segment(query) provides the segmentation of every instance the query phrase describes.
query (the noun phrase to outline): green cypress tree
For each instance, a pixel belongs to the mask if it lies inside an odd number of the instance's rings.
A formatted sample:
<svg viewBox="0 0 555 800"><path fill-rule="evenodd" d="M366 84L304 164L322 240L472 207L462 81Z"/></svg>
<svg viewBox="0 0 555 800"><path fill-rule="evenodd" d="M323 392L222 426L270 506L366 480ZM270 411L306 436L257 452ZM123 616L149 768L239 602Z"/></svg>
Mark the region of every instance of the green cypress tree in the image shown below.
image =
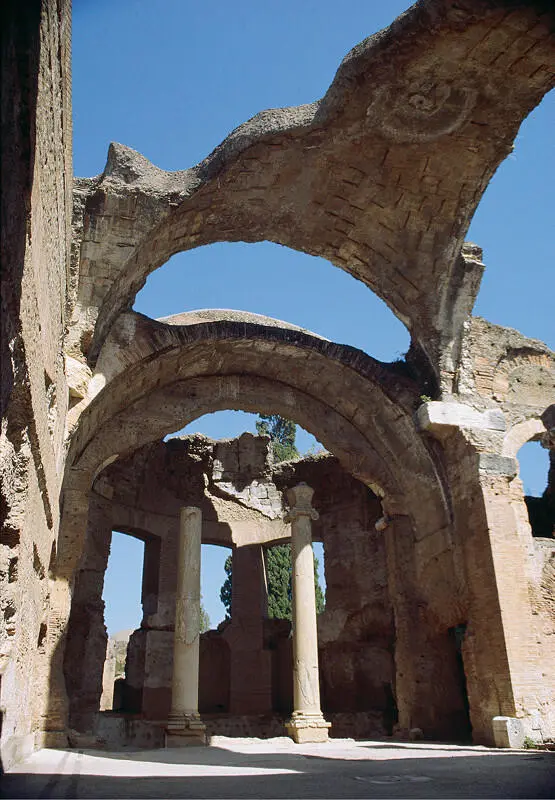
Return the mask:
<svg viewBox="0 0 555 800"><path fill-rule="evenodd" d="M289 543L284 545L277 545L266 549L266 568L268 587L268 617L278 619L292 619L292 568L291 547ZM319 561L314 554L315 588L316 611L318 615L324 611L325 603L324 595L320 585L318 573Z"/></svg>
<svg viewBox="0 0 555 800"><path fill-rule="evenodd" d="M265 549L265 556L268 592L268 614L269 618L292 620L292 596L291 575L292 569L290 544L284 544Z"/></svg>
<svg viewBox="0 0 555 800"><path fill-rule="evenodd" d="M228 555L224 564L224 569L226 573L226 577L220 591L220 599L226 610L226 619L231 618L232 588L232 555Z"/></svg>

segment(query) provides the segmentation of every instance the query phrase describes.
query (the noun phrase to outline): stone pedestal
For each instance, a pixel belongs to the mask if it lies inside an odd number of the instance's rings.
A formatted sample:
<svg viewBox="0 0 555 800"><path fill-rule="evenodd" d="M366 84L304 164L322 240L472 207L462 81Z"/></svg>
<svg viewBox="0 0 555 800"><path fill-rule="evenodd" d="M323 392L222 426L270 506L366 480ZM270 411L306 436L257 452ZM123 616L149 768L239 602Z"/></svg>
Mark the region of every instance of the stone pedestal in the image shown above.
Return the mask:
<svg viewBox="0 0 555 800"><path fill-rule="evenodd" d="M318 518L317 512L311 506L313 491L307 484L301 483L288 492L290 508L286 521L291 522L293 618L293 671L294 711L286 727L288 734L298 743L327 741L330 724L323 717L320 706L317 629L315 591L314 564L311 535L311 520Z"/></svg>
<svg viewBox="0 0 555 800"><path fill-rule="evenodd" d="M325 720L321 712L312 715L305 712L294 712L285 726L288 734L297 744L325 742L328 741L328 734L331 724Z"/></svg>
<svg viewBox="0 0 555 800"><path fill-rule="evenodd" d="M176 609L175 622L171 711L169 715L166 731L166 747L186 746L192 744L202 744L206 742L205 729L198 712L200 609L200 571L202 522L201 509L194 507L183 507L181 511L177 563Z"/></svg>

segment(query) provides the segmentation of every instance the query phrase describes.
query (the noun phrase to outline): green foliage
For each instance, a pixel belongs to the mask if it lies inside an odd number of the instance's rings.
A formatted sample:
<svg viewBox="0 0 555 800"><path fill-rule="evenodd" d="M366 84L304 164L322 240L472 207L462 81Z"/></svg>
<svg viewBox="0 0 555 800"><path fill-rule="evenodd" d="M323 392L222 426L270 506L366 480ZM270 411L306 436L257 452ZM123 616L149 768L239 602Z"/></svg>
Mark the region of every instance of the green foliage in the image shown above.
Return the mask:
<svg viewBox="0 0 555 800"><path fill-rule="evenodd" d="M201 595L200 612L200 633L204 633L210 630L211 624L209 616L207 612L202 603L202 597Z"/></svg>
<svg viewBox="0 0 555 800"><path fill-rule="evenodd" d="M116 654L115 677L117 678L125 676L126 660L126 651L120 652L116 650Z"/></svg>
<svg viewBox="0 0 555 800"><path fill-rule="evenodd" d="M264 415L260 414L256 424L257 433L260 435L269 435L271 440L271 445L275 463L299 457L299 453L295 444L296 430L296 426L294 422L286 419L277 414L271 415Z"/></svg>
<svg viewBox="0 0 555 800"><path fill-rule="evenodd" d="M268 587L268 617L278 619L292 619L292 567L291 548L290 544L272 546L266 549L266 568ZM319 581L318 572L319 562L314 554L315 588L316 611L318 615L324 611L325 603L324 595Z"/></svg>
<svg viewBox="0 0 555 800"><path fill-rule="evenodd" d="M232 555L229 555L226 559L224 566L225 571L227 576L220 590L220 599L226 610L226 618L231 618L232 587Z"/></svg>
<svg viewBox="0 0 555 800"><path fill-rule="evenodd" d="M537 744L531 737L527 736L524 737L523 748L526 749L533 749L537 748Z"/></svg>
<svg viewBox="0 0 555 800"><path fill-rule="evenodd" d="M318 558L314 555L315 588L316 612L319 616L325 609L325 597L322 589L320 584L318 571L319 567L319 562Z"/></svg>
<svg viewBox="0 0 555 800"><path fill-rule="evenodd" d="M265 556L268 591L268 614L270 618L291 620L292 616L291 557L291 548L289 544L283 544L266 549Z"/></svg>
<svg viewBox="0 0 555 800"><path fill-rule="evenodd" d="M266 549L265 558L268 589L268 617L278 619L292 619L292 573L291 550L290 544L273 546ZM220 598L226 610L226 617L231 619L232 591L232 555L225 560L224 568L227 576L220 590ZM314 555L316 614L323 613L325 606L325 600L318 576L319 560Z"/></svg>

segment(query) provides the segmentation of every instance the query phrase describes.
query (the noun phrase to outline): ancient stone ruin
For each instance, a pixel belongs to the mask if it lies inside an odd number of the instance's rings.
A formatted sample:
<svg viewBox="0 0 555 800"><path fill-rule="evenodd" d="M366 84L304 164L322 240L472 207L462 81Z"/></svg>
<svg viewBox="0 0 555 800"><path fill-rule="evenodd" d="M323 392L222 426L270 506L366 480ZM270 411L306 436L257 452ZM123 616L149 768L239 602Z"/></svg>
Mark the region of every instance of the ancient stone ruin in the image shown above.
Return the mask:
<svg viewBox="0 0 555 800"><path fill-rule="evenodd" d="M471 315L484 267L480 247L463 242L469 223L492 174L509 152L522 120L554 84L555 12L551 3L501 0L422 0L384 31L363 41L346 56L324 98L307 106L264 111L235 130L199 166L166 173L126 146L112 143L102 175L71 181L70 1L6 2L2 9L2 347L0 701L2 762L8 766L38 747L96 742L158 746L219 732L291 735L297 741L420 731L423 737L508 746L555 736L555 548L553 539L555 462L555 356L543 343ZM149 273L177 252L217 241L270 241L325 258L379 295L410 330L412 345L405 359L389 364L286 323L238 311L198 311L154 321L129 309ZM109 678L101 591L112 529L144 539L143 623L129 638L125 674L110 701L100 701ZM267 439L247 435L219 443L200 437L162 440L202 414L224 409L282 414L316 435L330 454L276 466L269 456ZM201 541L232 547L234 568L232 619L218 630L198 637L198 563ZM296 606L292 625L265 618L264 548L292 541ZM529 440L540 440L552 458L547 490L529 518L515 454ZM316 620L309 544L311 537L325 544L327 610Z"/></svg>

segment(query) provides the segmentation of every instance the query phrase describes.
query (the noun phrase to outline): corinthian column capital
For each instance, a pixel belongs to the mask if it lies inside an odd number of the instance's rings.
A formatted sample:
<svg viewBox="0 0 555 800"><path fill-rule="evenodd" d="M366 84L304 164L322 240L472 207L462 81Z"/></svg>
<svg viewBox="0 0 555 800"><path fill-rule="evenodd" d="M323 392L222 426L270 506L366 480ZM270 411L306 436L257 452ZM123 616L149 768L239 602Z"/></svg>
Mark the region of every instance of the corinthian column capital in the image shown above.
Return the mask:
<svg viewBox="0 0 555 800"><path fill-rule="evenodd" d="M319 514L312 506L312 498L315 492L306 482L302 482L287 491L287 496L290 506L289 511L285 514L284 519L286 523L290 523L301 517L305 516L314 521L319 518Z"/></svg>

